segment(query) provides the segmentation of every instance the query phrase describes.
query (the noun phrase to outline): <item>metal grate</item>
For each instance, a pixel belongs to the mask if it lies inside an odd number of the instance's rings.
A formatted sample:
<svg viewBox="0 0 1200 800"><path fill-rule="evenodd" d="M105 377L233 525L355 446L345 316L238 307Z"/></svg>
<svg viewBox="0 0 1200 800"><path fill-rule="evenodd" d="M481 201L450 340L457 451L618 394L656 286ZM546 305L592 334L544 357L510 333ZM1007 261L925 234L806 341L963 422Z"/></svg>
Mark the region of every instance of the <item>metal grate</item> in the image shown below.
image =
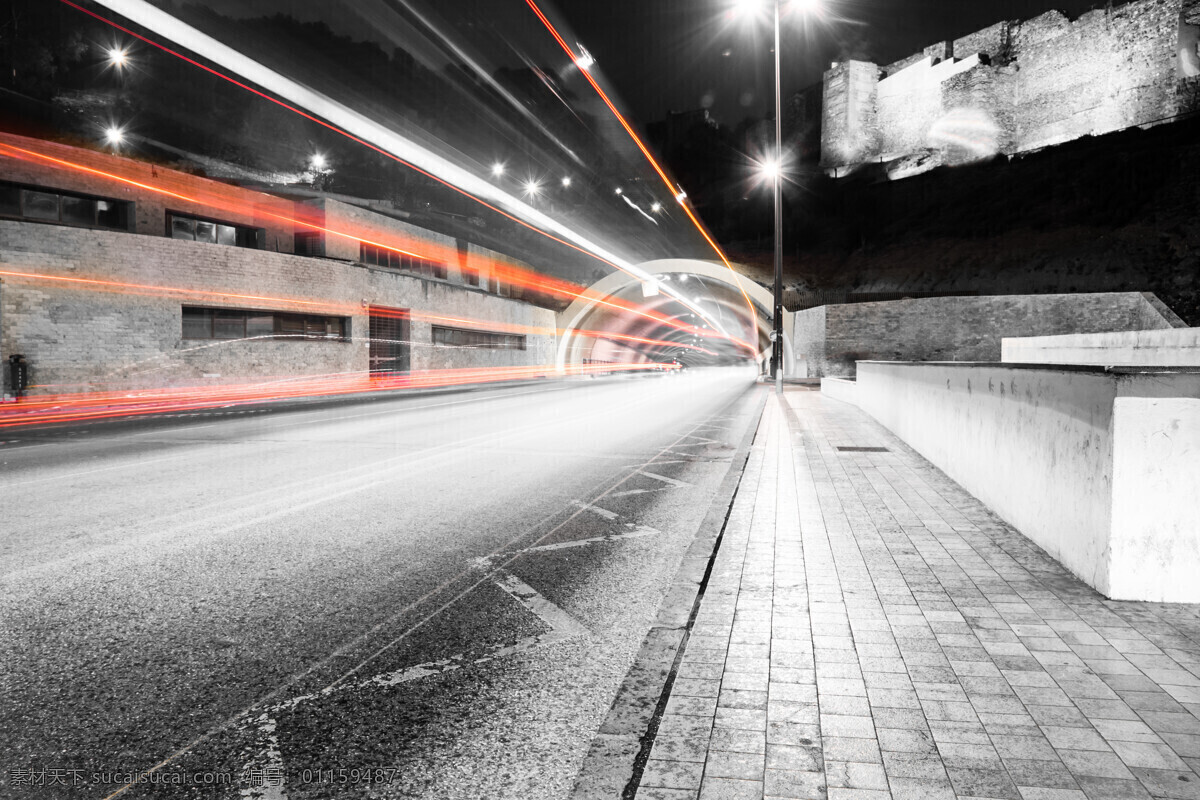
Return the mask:
<svg viewBox="0 0 1200 800"><path fill-rule="evenodd" d="M889 452L888 448L882 447L841 446L836 447L836 449L841 452Z"/></svg>

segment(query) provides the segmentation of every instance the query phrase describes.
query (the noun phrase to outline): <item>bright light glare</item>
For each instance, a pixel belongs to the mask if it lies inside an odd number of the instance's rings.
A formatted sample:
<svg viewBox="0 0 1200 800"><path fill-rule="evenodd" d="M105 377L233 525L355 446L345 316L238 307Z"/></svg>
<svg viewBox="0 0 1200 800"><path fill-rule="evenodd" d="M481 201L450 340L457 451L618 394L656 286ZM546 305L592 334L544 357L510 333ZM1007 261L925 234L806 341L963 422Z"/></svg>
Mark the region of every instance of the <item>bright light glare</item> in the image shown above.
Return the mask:
<svg viewBox="0 0 1200 800"><path fill-rule="evenodd" d="M108 63L113 67L121 68L126 65L128 58L128 52L123 48L114 48L108 50Z"/></svg>
<svg viewBox="0 0 1200 800"><path fill-rule="evenodd" d="M661 212L662 208L662 204L656 201L651 206L651 211L655 213Z"/></svg>
<svg viewBox="0 0 1200 800"><path fill-rule="evenodd" d="M318 153L312 155L310 159L310 164L312 168L319 171L325 169L327 165L327 159L322 154Z"/></svg>
<svg viewBox="0 0 1200 800"><path fill-rule="evenodd" d="M764 162L759 165L759 174L762 179L768 181L776 181L780 176L780 169L778 163L773 161Z"/></svg>
<svg viewBox="0 0 1200 800"><path fill-rule="evenodd" d="M586 71L595 65L595 59L587 50L577 43L580 54L574 61L580 70Z"/></svg>
<svg viewBox="0 0 1200 800"><path fill-rule="evenodd" d="M737 16L752 16L757 13L762 6L762 0L736 0L733 7L733 13Z"/></svg>
<svg viewBox="0 0 1200 800"><path fill-rule="evenodd" d="M540 193L541 187L539 183L531 180L525 184L525 193L529 196L535 196Z"/></svg>
<svg viewBox="0 0 1200 800"><path fill-rule="evenodd" d="M498 162L493 164L491 168L491 172L494 177L500 177L504 174L505 170L505 164Z"/></svg>
<svg viewBox="0 0 1200 800"><path fill-rule="evenodd" d="M569 188L572 183L572 179L568 176L564 176L561 181L562 188Z"/></svg>
<svg viewBox="0 0 1200 800"><path fill-rule="evenodd" d="M623 193L623 189L619 187L615 189L615 194L618 195L622 195Z"/></svg>
<svg viewBox="0 0 1200 800"><path fill-rule="evenodd" d="M815 15L820 13L822 9L822 4L821 0L791 0L790 6L790 10L806 15Z"/></svg>
<svg viewBox="0 0 1200 800"><path fill-rule="evenodd" d="M115 126L111 126L105 130L105 140L107 144L116 146L125 142L125 135L122 128Z"/></svg>
<svg viewBox="0 0 1200 800"><path fill-rule="evenodd" d="M681 190L674 196L677 202L682 205L687 198L687 196L685 192Z"/></svg>

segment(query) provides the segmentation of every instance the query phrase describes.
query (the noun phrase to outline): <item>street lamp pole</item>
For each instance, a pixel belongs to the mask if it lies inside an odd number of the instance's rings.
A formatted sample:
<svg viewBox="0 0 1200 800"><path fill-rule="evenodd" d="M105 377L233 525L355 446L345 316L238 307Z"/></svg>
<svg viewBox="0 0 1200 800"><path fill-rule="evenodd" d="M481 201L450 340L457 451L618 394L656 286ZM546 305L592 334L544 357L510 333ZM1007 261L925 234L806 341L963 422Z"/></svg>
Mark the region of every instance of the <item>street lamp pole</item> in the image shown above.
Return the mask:
<svg viewBox="0 0 1200 800"><path fill-rule="evenodd" d="M775 99L775 144L774 197L774 295L772 361L771 369L777 393L782 393L784 336L782 319L783 315L782 286L783 279L782 260L783 253L782 194L783 160L782 135L780 6L782 0L773 0L774 12Z"/></svg>

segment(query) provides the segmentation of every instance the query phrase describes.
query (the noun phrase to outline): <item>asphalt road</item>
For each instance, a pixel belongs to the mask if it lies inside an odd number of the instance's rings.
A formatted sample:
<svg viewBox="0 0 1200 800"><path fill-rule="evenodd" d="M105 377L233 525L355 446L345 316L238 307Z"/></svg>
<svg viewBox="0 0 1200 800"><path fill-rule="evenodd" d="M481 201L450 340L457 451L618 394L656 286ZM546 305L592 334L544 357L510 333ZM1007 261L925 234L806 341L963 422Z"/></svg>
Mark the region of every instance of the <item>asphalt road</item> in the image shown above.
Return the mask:
<svg viewBox="0 0 1200 800"><path fill-rule="evenodd" d="M754 415L753 375L725 372L520 387L265 413L232 409L179 419L0 434L0 793L5 797L315 797L563 798Z"/></svg>

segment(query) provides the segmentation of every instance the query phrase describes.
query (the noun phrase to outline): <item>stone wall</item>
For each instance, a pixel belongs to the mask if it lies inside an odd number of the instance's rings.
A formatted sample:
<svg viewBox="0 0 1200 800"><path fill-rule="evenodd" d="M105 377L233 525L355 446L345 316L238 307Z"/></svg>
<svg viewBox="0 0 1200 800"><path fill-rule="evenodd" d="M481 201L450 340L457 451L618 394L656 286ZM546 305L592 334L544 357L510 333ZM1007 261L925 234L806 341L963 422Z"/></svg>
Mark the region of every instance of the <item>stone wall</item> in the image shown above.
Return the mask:
<svg viewBox="0 0 1200 800"><path fill-rule="evenodd" d="M896 164L891 177L900 177L944 164L1026 151L1089 136L1162 121L1196 109L1195 85L1200 66L1194 17L1200 0L1139 0L1120 6L1090 11L1073 21L1056 10L1022 22L1002 22L879 69L868 62L837 63L826 75L822 166L837 176L867 161ZM856 98L869 97L874 83L874 108L863 108Z"/></svg>
<svg viewBox="0 0 1200 800"><path fill-rule="evenodd" d="M1002 338L1115 331L1151 330L1180 327L1184 324L1151 295L1130 292L1063 295L1034 295L986 297L948 297L828 306L795 314L795 348L807 358L810 376L853 376L857 360L1000 362Z"/></svg>
<svg viewBox="0 0 1200 800"><path fill-rule="evenodd" d="M210 384L262 378L359 372L367 370L368 304L413 310L411 368L422 369L553 364L556 322L552 311L462 286L339 261L131 234L0 220L0 357L23 353L32 365L32 382L43 392ZM295 311L350 318L350 341L182 340L182 305ZM526 351L433 347L431 329L436 317L473 320L479 327L504 332L527 332Z"/></svg>

